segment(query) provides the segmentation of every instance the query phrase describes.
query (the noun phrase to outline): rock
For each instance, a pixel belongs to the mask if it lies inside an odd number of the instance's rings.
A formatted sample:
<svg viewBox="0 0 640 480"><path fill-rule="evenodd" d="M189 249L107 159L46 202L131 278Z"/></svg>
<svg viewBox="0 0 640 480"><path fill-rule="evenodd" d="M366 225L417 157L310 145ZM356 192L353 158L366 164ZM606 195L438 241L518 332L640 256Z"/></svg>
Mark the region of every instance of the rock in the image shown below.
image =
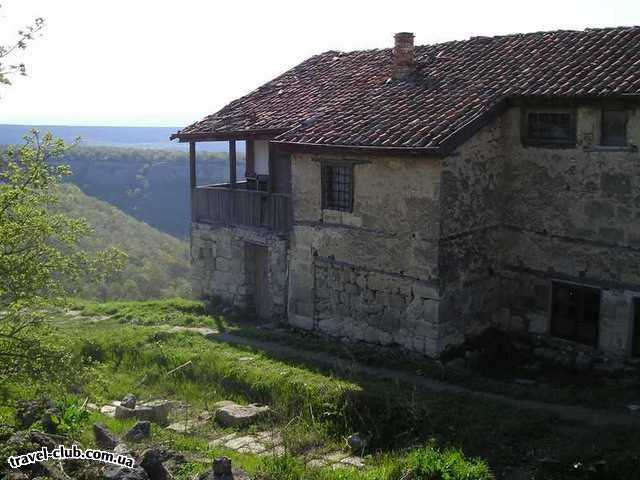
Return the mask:
<svg viewBox="0 0 640 480"><path fill-rule="evenodd" d="M15 419L17 427L21 430L29 428L35 423L40 421L45 431L49 433L55 433L55 427L52 421L51 417L55 415L59 415L59 412L49 400L17 400L16 405Z"/></svg>
<svg viewBox="0 0 640 480"><path fill-rule="evenodd" d="M116 406L112 405L106 405L100 408L100 412L104 415L112 418L116 418L115 417Z"/></svg>
<svg viewBox="0 0 640 480"><path fill-rule="evenodd" d="M117 419L127 419L134 418L136 415L135 410L121 405L117 405L116 407L115 405L115 410L114 417Z"/></svg>
<svg viewBox="0 0 640 480"><path fill-rule="evenodd" d="M640 413L640 404L628 404L627 406L626 404L626 409L630 412L636 414L636 413Z"/></svg>
<svg viewBox="0 0 640 480"><path fill-rule="evenodd" d="M226 480L225 477L232 478L232 467L231 460L226 457L220 457L213 460L213 469L214 477L216 476L220 477L220 480Z"/></svg>
<svg viewBox="0 0 640 480"><path fill-rule="evenodd" d="M215 412L216 410L221 408L224 407L232 405L236 405L236 402L231 401L227 400L221 400L223 401L219 401L213 404L213 411Z"/></svg>
<svg viewBox="0 0 640 480"><path fill-rule="evenodd" d="M136 410L144 408L145 409L151 409L148 420L160 424L167 424L167 418L172 409L174 405L174 402L167 400L154 400L152 401L146 402L140 405Z"/></svg>
<svg viewBox="0 0 640 480"><path fill-rule="evenodd" d="M162 462L162 455L156 448L150 448L143 451L140 457L139 464L146 472L149 477L154 480L167 480L170 476Z"/></svg>
<svg viewBox="0 0 640 480"><path fill-rule="evenodd" d="M95 440L98 447L105 450L112 450L118 445L118 441L114 434L104 425L99 423L93 424L93 431Z"/></svg>
<svg viewBox="0 0 640 480"><path fill-rule="evenodd" d="M140 467L132 468L127 468L116 466L109 465L105 468L103 474L103 478L106 480L151 480L147 474L144 469Z"/></svg>
<svg viewBox="0 0 640 480"><path fill-rule="evenodd" d="M132 454L131 449L124 443L119 443L113 450L114 453L121 455L127 456L131 456Z"/></svg>
<svg viewBox="0 0 640 480"><path fill-rule="evenodd" d="M121 406L125 407L129 409L134 409L136 406L136 402L137 400L135 395L131 393L125 395L121 401Z"/></svg>
<svg viewBox="0 0 640 480"><path fill-rule="evenodd" d="M252 404L245 406L234 404L219 408L215 414L215 419L221 426L230 427L242 427L250 425L256 422L261 417L269 411L270 407L257 404Z"/></svg>
<svg viewBox="0 0 640 480"><path fill-rule="evenodd" d="M352 452L357 453L361 453L366 447L367 443L367 439L362 436L358 433L354 433L347 438L347 443Z"/></svg>
<svg viewBox="0 0 640 480"><path fill-rule="evenodd" d="M149 421L139 421L125 434L124 438L126 441L139 442L150 437L151 433L151 425Z"/></svg>

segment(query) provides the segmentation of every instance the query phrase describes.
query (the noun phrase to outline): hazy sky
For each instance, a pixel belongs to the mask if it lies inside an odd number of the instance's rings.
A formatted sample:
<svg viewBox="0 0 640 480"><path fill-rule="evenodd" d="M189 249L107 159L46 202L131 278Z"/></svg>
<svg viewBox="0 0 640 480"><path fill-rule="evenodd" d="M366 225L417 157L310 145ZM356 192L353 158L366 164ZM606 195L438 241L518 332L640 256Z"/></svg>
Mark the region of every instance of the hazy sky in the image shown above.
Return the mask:
<svg viewBox="0 0 640 480"><path fill-rule="evenodd" d="M425 0L350 1L346 0L284 1L110 0L3 0L0 12L0 40L6 41L22 26L37 16L44 16L48 24L41 37L15 61L22 60L28 65L29 77L16 79L13 86L0 88L0 123L172 126L183 126L215 111L231 100L250 91L309 56L331 49L346 50L391 47L394 31L413 31L419 44L466 38L476 35L492 35L563 28L567 29L640 24L640 0L575 1L553 0L508 1L490 0L433 2Z"/></svg>

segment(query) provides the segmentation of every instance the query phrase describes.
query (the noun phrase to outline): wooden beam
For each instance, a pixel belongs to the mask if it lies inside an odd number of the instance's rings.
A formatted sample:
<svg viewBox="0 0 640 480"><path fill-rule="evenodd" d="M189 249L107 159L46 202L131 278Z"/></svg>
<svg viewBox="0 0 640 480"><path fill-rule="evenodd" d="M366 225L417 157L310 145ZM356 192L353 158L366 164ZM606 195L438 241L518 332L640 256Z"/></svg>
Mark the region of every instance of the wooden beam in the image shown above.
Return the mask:
<svg viewBox="0 0 640 480"><path fill-rule="evenodd" d="M193 223L196 219L195 191L196 185L196 146L195 142L189 142L189 155L190 177L190 201L191 217Z"/></svg>
<svg viewBox="0 0 640 480"><path fill-rule="evenodd" d="M246 161L245 176L246 177L255 175L255 145L254 140L246 140L246 150L245 157Z"/></svg>
<svg viewBox="0 0 640 480"><path fill-rule="evenodd" d="M236 184L237 180L236 175L236 140L229 140L229 159L230 177L229 175L230 181L230 188L236 188Z"/></svg>

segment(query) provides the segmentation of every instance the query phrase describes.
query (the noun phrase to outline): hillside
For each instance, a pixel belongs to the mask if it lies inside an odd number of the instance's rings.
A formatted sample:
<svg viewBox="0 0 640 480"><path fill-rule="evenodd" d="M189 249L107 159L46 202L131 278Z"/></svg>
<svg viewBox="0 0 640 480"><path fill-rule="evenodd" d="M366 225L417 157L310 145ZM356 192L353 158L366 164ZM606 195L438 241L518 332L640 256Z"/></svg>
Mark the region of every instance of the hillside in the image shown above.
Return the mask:
<svg viewBox="0 0 640 480"><path fill-rule="evenodd" d="M187 238L189 229L189 194L188 161L187 153L179 151L113 147L88 147L76 146L67 153L62 161L72 168L73 174L70 181L80 187L86 194L111 203L129 215L148 224L157 229L179 238ZM228 177L228 165L225 153L215 153L199 152L197 170L198 184L224 182ZM240 179L244 174L244 160L240 158L238 164L238 175Z"/></svg>
<svg viewBox="0 0 640 480"><path fill-rule="evenodd" d="M95 233L81 242L82 248L93 251L114 245L129 254L129 261L125 270L106 282L89 286L81 293L83 297L103 300L108 299L138 299L155 298L180 295L189 295L190 289L188 275L189 268L187 243L155 229L146 224L131 217L109 204L86 195L77 186L66 184L62 188L60 209L72 216L86 218L94 229Z"/></svg>

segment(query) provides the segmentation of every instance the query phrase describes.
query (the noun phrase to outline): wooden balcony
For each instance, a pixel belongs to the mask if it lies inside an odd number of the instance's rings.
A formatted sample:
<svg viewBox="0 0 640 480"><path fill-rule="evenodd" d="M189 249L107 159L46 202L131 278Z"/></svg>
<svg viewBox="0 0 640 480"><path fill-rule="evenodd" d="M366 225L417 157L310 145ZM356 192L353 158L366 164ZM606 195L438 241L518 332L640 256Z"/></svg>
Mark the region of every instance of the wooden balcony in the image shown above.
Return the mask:
<svg viewBox="0 0 640 480"><path fill-rule="evenodd" d="M291 223L291 199L289 195L280 193L272 193L248 189L246 182L237 182L234 189L228 184L220 184L195 187L193 193L193 220L197 222L259 228L265 228L277 233L285 233L289 231Z"/></svg>

